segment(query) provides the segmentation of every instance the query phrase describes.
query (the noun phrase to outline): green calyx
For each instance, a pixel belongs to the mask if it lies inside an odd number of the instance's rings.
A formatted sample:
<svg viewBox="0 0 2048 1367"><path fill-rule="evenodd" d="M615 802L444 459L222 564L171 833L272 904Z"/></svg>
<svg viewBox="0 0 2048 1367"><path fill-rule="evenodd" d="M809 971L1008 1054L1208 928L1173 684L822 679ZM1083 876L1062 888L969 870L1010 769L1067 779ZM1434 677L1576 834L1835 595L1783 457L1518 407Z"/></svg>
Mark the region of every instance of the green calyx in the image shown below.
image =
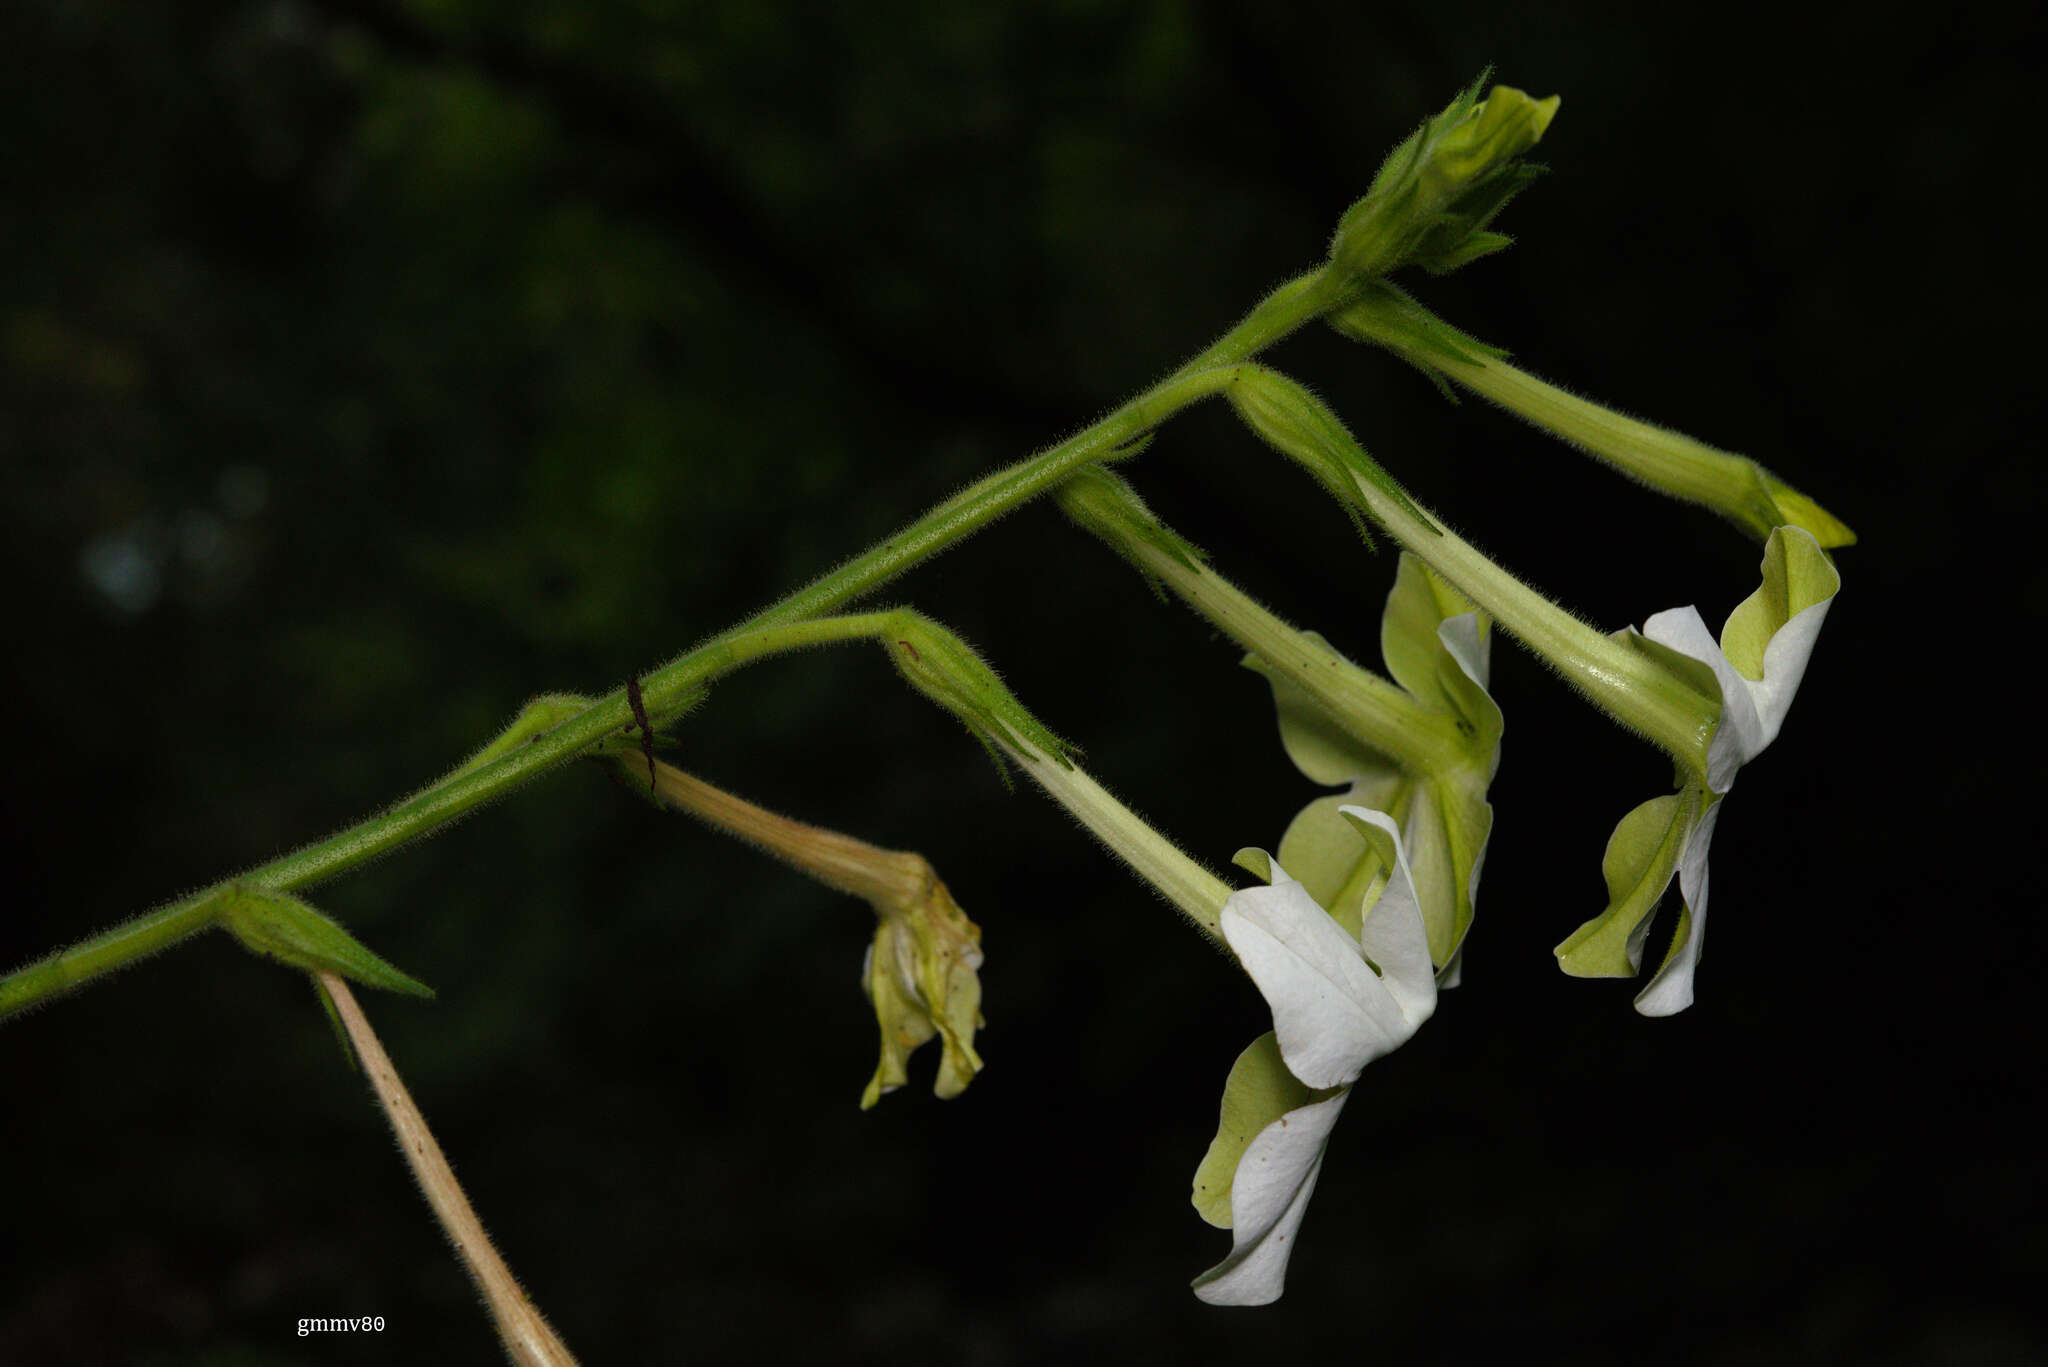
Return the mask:
<svg viewBox="0 0 2048 1367"><path fill-rule="evenodd" d="M1138 569L1153 592L1164 601L1165 592L1157 572L1146 563L1154 557L1182 570L1199 572L1207 561L1207 554L1161 522L1129 484L1118 475L1090 466L1066 482L1056 495L1060 508L1070 519L1108 544Z"/></svg>
<svg viewBox="0 0 2048 1367"><path fill-rule="evenodd" d="M934 621L912 610L902 609L889 614L883 643L899 673L912 687L953 714L985 748L1008 784L1004 754L1042 753L1062 768L1071 768L1072 747L1043 725L1018 701L994 670L960 639Z"/></svg>
<svg viewBox="0 0 2048 1367"><path fill-rule="evenodd" d="M254 953L308 972L328 971L365 986L432 998L432 989L389 964L352 937L343 927L298 898L245 883L228 884L215 898L217 923Z"/></svg>
<svg viewBox="0 0 2048 1367"><path fill-rule="evenodd" d="M1385 494L1431 532L1439 530L1385 469L1374 461L1330 409L1299 383L1264 366L1240 365L1224 392L1236 413L1269 445L1308 471L1347 511L1369 547L1373 542L1364 520L1370 509L1357 487L1361 480Z"/></svg>
<svg viewBox="0 0 2048 1367"><path fill-rule="evenodd" d="M1439 275L1509 246L1512 239L1487 227L1509 200L1542 172L1519 159L1539 142L1559 107L1559 97L1537 100L1511 87L1495 86L1482 102L1478 96L1488 73L1483 75L1393 151L1383 163L1366 195L1349 207L1335 231L1329 253L1330 269L1352 289L1411 263Z"/></svg>
<svg viewBox="0 0 2048 1367"><path fill-rule="evenodd" d="M1490 360L1505 360L1510 353L1455 328L1426 309L1404 289L1380 279L1365 286L1350 303L1326 316L1327 323L1344 337L1388 349L1423 372L1449 401L1458 402L1445 373L1445 363L1478 366Z"/></svg>

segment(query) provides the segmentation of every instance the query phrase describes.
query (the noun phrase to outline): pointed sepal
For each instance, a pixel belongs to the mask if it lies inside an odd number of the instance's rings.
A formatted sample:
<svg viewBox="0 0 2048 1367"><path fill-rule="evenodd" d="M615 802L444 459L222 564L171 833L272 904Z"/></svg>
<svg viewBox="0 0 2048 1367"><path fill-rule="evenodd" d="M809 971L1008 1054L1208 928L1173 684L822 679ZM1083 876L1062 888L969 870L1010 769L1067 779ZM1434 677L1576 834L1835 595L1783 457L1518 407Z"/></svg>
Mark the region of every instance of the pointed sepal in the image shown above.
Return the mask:
<svg viewBox="0 0 2048 1367"><path fill-rule="evenodd" d="M300 899L279 891L239 883L228 886L219 896L218 923L252 952L309 972L325 970L362 985L428 998L435 996L432 989L393 966L354 939L343 927Z"/></svg>
<svg viewBox="0 0 2048 1367"><path fill-rule="evenodd" d="M1003 683L998 673L955 634L920 614L906 609L895 612L886 645L899 674L915 689L953 714L985 748L1007 785L1009 775L1002 756L1019 750L1036 751L1063 768L1070 768L1075 749L1039 722Z"/></svg>
<svg viewBox="0 0 2048 1367"><path fill-rule="evenodd" d="M361 1067L352 1041L331 993L319 974L315 973L308 976L348 1067L353 1072L361 1073Z"/></svg>
<svg viewBox="0 0 2048 1367"><path fill-rule="evenodd" d="M1633 977L1640 971L1642 947L1651 919L1677 867L1698 801L1695 790L1652 799L1626 814L1611 835L1602 861L1609 902L1603 912L1587 921L1554 950L1564 973L1577 977Z"/></svg>
<svg viewBox="0 0 2048 1367"><path fill-rule="evenodd" d="M1371 458L1329 407L1293 379L1262 366L1242 364L1223 392L1244 422L1274 449L1303 467L1346 508L1370 544L1362 519L1367 508L1356 486L1360 479L1378 489L1432 532L1439 530L1390 474Z"/></svg>

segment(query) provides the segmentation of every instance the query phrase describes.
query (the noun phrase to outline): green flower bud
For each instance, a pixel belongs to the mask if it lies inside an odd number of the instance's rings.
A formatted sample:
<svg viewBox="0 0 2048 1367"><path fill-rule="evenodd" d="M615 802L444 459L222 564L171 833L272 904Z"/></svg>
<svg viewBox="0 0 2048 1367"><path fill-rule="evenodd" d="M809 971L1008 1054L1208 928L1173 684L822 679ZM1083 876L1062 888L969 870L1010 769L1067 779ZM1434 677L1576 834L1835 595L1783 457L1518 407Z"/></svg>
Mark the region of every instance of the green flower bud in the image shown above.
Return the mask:
<svg viewBox="0 0 2048 1367"><path fill-rule="evenodd" d="M1372 539L1363 522L1371 507L1359 490L1360 480L1383 493L1432 532L1437 528L1385 469L1375 462L1325 404L1292 379L1260 365L1241 365L1224 391L1231 406L1252 430L1276 450L1304 468L1346 509L1369 546Z"/></svg>
<svg viewBox="0 0 2048 1367"><path fill-rule="evenodd" d="M1541 171L1519 159L1539 142L1559 107L1559 97L1537 100L1514 88L1496 85L1482 104L1477 97L1481 78L1387 157L1367 194L1352 205L1340 221L1330 248L1331 269L1353 289L1411 263L1440 275L1508 245L1510 238L1487 230L1492 218Z"/></svg>

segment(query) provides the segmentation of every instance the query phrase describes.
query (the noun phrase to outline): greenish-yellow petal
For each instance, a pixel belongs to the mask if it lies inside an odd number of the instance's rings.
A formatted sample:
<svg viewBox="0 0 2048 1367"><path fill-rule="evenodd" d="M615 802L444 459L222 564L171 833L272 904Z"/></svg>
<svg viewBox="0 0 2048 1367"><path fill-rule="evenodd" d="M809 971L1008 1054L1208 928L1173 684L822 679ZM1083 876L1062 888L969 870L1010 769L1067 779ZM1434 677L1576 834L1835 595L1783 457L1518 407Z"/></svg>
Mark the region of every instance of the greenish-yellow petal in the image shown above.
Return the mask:
<svg viewBox="0 0 2048 1367"><path fill-rule="evenodd" d="M1266 678L1273 692L1283 748L1303 775L1327 787L1349 783L1359 775L1387 763L1377 752L1366 747L1297 683L1256 656L1247 655L1243 664ZM1304 631L1300 635L1343 659L1320 634Z"/></svg>
<svg viewBox="0 0 2048 1367"><path fill-rule="evenodd" d="M1381 650L1390 676L1415 698L1440 711L1455 710L1442 691L1440 665L1444 651L1437 631L1445 620L1477 609L1454 588L1431 571L1417 557L1404 551L1400 557L1395 585L1388 595L1381 622Z"/></svg>
<svg viewBox="0 0 2048 1367"><path fill-rule="evenodd" d="M1307 1088L1285 1067L1275 1034L1268 1031L1242 1052L1229 1073L1222 1101L1217 1132L1196 1172L1191 1201L1203 1220L1219 1228L1232 1227L1231 1192L1237 1166L1247 1146L1264 1129L1290 1111L1336 1093Z"/></svg>
<svg viewBox="0 0 2048 1367"><path fill-rule="evenodd" d="M1743 677L1754 682L1763 678L1765 652L1773 636L1801 611L1828 600L1841 589L1840 572L1815 540L1796 535L1773 534L1766 546L1760 587L1730 614L1721 633L1720 644L1729 661Z"/></svg>
<svg viewBox="0 0 2048 1367"><path fill-rule="evenodd" d="M1608 906L1555 948L1562 971L1578 977L1631 977L1639 971L1642 942L1651 917L1674 874L1698 805L1690 791L1652 799L1623 816L1609 840L1603 861L1603 872L1608 892Z"/></svg>

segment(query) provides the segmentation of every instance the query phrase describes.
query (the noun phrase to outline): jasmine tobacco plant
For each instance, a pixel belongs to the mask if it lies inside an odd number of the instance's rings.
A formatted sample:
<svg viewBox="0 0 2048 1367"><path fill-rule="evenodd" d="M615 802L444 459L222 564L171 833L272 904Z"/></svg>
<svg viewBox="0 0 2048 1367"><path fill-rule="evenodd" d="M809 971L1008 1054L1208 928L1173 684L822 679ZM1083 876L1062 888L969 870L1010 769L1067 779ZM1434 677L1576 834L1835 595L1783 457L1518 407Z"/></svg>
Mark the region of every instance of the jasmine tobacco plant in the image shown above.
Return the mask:
<svg viewBox="0 0 2048 1367"><path fill-rule="evenodd" d="M1646 1015L1688 1006L1703 948L1709 840L1736 773L1778 738L1841 579L1830 552L1855 541L1845 524L1763 465L1584 401L1507 365L1505 355L1432 316L1393 276L1456 271L1511 245L1492 225L1538 172L1526 159L1557 117L1559 102L1479 80L1398 145L1338 224L1322 261L1281 285L1186 363L1075 434L958 492L817 580L601 696L543 694L455 769L363 821L97 934L0 978L0 1019L56 999L209 929L314 980L404 1135L417 1119L343 981L424 998L432 990L360 943L304 894L579 760L613 765L650 798L758 846L873 909L876 932L858 979L880 1027L880 1058L859 1099L864 1108L908 1081L911 1052L938 1039L937 1094L958 1098L982 1072L982 975L1000 975L1002 941L1033 928L974 867L947 870L990 931L970 920L928 861L758 808L663 760L717 683L768 656L840 643L878 645L902 679L964 726L1005 777L1020 771L1226 957L1218 992L1257 991L1274 1024L1228 1067L1216 1131L1205 1156L1188 1153L1198 1214L1233 1233L1229 1255L1194 1282L1202 1300L1247 1305L1277 1298L1340 1112L1368 1066L1425 1026L1471 950L1506 723L1489 674L1496 629L1541 656L1583 698L1671 758L1674 785L1624 815L1600 863L1608 901L1557 947L1560 965L1575 976L1635 976L1667 885L1679 882L1682 902L1662 960L1636 1001ZM1109 793L967 642L910 606L850 610L918 566L1042 495L1235 643L1215 668L1253 667L1269 682L1284 750L1316 792L1292 816L1219 792L1247 833L1236 859L1257 881L1238 888ZM1761 585L1714 636L1692 607L1650 614L1640 630L1600 631L1557 604L1482 554L1416 501L1323 401L1258 358L1281 339L1318 320L1422 368L1436 383L1478 391L1658 491L1710 506L1765 546ZM1222 397L1265 447L1308 474L1374 542L1376 532L1400 547L1379 633L1383 676L1250 598L1184 536L1160 523L1112 466L1133 464L1177 413ZM457 1238L515 1358L567 1359L487 1244ZM450 1228L475 1222L457 1188L424 1170L420 1180ZM1529 870L1506 869L1489 895L1541 915ZM1365 554L1329 572L1358 578L1361 612L1372 597ZM1626 567L1617 567L1614 611L1636 619Z"/></svg>

